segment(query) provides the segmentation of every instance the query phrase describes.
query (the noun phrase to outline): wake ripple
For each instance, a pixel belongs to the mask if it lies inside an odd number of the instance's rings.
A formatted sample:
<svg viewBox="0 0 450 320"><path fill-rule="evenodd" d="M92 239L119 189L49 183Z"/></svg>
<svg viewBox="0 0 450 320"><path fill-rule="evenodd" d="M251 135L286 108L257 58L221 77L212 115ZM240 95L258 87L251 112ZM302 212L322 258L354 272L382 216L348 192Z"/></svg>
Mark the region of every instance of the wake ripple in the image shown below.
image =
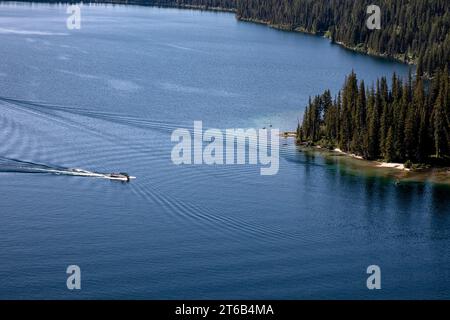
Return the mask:
<svg viewBox="0 0 450 320"><path fill-rule="evenodd" d="M253 223L241 218L228 216L216 209L207 208L183 201L174 197L168 196L149 186L141 186L138 184L133 184L131 187L138 195L149 201L157 203L167 210L168 214L172 215L175 220L180 222L184 220L189 221L203 228L213 228L223 232L226 231L234 231L242 233L250 237L260 240L277 242L281 239L288 239L296 241L303 240L299 235L286 232L281 229Z"/></svg>

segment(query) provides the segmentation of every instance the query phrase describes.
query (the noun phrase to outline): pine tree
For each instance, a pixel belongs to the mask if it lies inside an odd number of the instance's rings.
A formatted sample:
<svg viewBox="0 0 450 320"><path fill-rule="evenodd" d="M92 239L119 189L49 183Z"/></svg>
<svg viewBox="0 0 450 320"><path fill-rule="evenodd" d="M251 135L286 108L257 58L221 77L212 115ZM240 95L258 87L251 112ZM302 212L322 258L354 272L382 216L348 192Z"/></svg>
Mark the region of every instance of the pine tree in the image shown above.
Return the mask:
<svg viewBox="0 0 450 320"><path fill-rule="evenodd" d="M388 129L388 133L386 137L385 150L384 158L387 162L391 162L395 160L394 138L393 133L393 128L391 127Z"/></svg>

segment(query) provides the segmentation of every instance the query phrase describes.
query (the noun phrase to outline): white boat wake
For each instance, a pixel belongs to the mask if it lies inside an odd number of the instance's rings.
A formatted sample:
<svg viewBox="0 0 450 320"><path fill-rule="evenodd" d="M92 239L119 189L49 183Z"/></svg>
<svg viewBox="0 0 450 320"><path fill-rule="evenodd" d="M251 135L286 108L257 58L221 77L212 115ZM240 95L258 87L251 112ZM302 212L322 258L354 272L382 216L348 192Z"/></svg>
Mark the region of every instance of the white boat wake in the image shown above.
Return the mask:
<svg viewBox="0 0 450 320"><path fill-rule="evenodd" d="M128 182L136 177L128 175L127 173L104 173L94 172L78 168L67 168L54 166L54 167L42 164L1 157L0 158L0 172L32 173L45 173L49 174L62 175L77 176L99 178L118 181Z"/></svg>

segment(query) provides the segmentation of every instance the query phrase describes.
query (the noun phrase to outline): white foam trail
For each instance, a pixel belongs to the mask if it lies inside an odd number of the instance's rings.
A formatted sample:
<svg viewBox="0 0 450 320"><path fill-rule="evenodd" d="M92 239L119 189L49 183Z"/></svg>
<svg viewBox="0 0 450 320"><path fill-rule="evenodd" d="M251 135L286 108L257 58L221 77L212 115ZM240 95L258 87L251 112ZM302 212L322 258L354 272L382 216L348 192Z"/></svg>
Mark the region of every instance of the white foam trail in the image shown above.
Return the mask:
<svg viewBox="0 0 450 320"><path fill-rule="evenodd" d="M62 33L54 32L42 31L36 30L38 31L28 30L20 30L14 29L0 28L0 34L9 34L28 35L32 35L51 36L66 36L69 34L67 33Z"/></svg>
<svg viewBox="0 0 450 320"><path fill-rule="evenodd" d="M41 172L46 173L50 173L60 175L66 175L77 176L90 177L101 178L111 180L116 180L125 181L126 179L116 177L112 177L107 174L91 172L86 170L80 169L61 170L53 169L46 169L34 168L33 171ZM137 177L132 176L128 177L131 179L135 179Z"/></svg>

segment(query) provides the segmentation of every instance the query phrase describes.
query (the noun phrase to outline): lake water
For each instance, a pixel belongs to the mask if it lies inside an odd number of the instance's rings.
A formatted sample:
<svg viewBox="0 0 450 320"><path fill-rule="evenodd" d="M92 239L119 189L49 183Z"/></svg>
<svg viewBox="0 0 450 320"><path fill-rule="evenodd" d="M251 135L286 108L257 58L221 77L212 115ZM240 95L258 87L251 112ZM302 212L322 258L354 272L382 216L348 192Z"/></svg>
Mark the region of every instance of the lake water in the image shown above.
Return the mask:
<svg viewBox="0 0 450 320"><path fill-rule="evenodd" d="M407 75L408 66L351 52L318 37L278 31L264 26L237 21L232 14L132 6L82 6L81 30L66 29L66 6L2 3L0 13L0 298L123 298L127 299L330 298L449 298L450 285L450 190L446 187L423 183L396 186L391 180L348 170L344 164L298 151L291 141L281 141L279 174L261 177L258 165L215 166L175 166L171 160L171 133L175 128L192 127L194 120L202 120L205 127L225 128L270 126L293 130L309 97L330 88L335 94L352 68L369 84L380 76ZM50 174L51 169L80 168L97 172L127 171L138 178L129 184L94 178ZM81 266L82 290L69 291L66 287L66 267L72 264ZM366 267L379 264L382 274L382 290L366 289Z"/></svg>

